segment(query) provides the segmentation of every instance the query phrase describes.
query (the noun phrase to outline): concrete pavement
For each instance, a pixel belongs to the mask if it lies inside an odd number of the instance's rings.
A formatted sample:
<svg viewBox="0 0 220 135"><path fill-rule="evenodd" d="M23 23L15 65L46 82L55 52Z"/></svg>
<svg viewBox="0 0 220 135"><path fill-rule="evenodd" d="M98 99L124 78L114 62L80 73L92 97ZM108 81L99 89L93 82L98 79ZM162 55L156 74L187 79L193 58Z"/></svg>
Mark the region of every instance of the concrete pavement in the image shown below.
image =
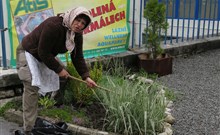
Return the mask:
<svg viewBox="0 0 220 135"><path fill-rule="evenodd" d="M14 135L14 131L17 130L22 130L22 127L15 123L14 123L7 121L4 119L0 117L0 135Z"/></svg>

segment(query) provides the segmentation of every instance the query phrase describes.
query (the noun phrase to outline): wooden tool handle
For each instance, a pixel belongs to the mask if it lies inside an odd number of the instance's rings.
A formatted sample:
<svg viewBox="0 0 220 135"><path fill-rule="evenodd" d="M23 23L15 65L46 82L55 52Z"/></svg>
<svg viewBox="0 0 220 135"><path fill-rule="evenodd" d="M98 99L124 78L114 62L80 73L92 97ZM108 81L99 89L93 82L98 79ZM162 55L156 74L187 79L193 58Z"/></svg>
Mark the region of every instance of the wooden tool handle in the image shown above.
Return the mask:
<svg viewBox="0 0 220 135"><path fill-rule="evenodd" d="M87 84L87 82L81 79L71 76L68 77L74 80L80 81L81 82ZM97 87L108 92L114 92L108 89L97 85Z"/></svg>

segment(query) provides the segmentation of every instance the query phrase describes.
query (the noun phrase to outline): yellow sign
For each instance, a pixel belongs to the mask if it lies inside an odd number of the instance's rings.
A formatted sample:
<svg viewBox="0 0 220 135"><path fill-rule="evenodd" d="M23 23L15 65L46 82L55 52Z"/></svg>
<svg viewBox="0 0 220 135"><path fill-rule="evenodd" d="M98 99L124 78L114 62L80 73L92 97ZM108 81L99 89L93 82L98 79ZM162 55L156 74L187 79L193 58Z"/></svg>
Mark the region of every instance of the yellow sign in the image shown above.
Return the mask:
<svg viewBox="0 0 220 135"><path fill-rule="evenodd" d="M64 12L75 7L82 6L88 9L93 17L91 25L84 30L83 43L84 56L87 58L117 53L126 51L128 46L129 40L130 31L128 22L129 10L128 12L129 7L128 0L94 0L96 1L88 0L65 0L65 2L61 0L10 0L10 7L11 15L10 13L11 29L10 36L12 52L12 63L11 65L15 66L16 48L21 41L23 37L29 33L37 26L48 17ZM65 59L64 55L59 55L59 57Z"/></svg>

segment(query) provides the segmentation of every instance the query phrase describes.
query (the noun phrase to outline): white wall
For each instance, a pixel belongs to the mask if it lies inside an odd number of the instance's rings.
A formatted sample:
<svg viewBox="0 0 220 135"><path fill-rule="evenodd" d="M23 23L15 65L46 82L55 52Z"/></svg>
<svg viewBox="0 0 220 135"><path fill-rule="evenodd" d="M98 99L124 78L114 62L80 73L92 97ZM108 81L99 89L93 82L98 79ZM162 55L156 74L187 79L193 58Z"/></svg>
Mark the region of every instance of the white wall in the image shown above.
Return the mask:
<svg viewBox="0 0 220 135"><path fill-rule="evenodd" d="M141 11L139 10L141 10L140 5L143 5L142 6L142 10L144 9L144 5L142 2L142 4L139 2L141 1L137 1L135 0L135 14L134 18L135 16L134 22L135 26L134 24L134 45L138 45L139 43L139 31L140 19L140 15ZM132 44L132 33L133 27L132 29L133 23L133 0L130 0L130 14L129 18L130 28L131 35L130 36L130 47ZM142 28L146 26L146 21L143 16L143 11L142 14L142 27L141 32L142 30L141 34L142 32L143 34L144 28ZM142 40L141 38L141 42L142 44ZM143 2L145 1L143 0L142 0Z"/></svg>

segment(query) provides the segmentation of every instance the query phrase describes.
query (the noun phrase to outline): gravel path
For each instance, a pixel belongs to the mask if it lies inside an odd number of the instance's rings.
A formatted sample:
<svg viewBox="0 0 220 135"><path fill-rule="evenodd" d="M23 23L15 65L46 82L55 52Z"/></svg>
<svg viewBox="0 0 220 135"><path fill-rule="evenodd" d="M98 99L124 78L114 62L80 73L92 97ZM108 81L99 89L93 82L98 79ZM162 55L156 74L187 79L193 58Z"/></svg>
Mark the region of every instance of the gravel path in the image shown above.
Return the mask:
<svg viewBox="0 0 220 135"><path fill-rule="evenodd" d="M159 78L159 81L166 86L174 90L175 92L180 93L180 96L174 104L174 107L172 113L176 120L175 124L173 125L174 135L220 135L220 49L216 50L213 50L194 55L189 56L185 58L179 57L174 59L173 68L173 74L165 76Z"/></svg>

